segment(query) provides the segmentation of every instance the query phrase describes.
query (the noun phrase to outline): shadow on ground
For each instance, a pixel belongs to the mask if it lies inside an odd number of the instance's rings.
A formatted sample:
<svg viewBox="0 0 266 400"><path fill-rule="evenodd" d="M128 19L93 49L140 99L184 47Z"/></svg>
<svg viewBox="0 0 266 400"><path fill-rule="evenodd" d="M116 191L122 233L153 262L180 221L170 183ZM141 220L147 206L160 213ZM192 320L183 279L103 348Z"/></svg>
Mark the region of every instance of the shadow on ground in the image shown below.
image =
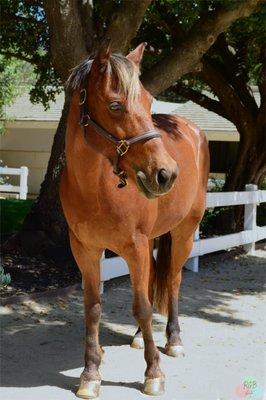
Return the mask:
<svg viewBox="0 0 266 400"><path fill-rule="evenodd" d="M232 304L232 300L240 300L245 295L258 295L265 291L266 274L265 273L266 261L265 257L266 253L259 253L263 256L250 256L243 254L238 250L230 252L225 252L218 254L205 256L200 263L200 274L194 274L187 270L184 270L183 279L183 283L181 291L180 308L180 314L205 319L212 322L233 324L247 326L252 323L247 319L241 319L236 316Z"/></svg>
<svg viewBox="0 0 266 400"><path fill-rule="evenodd" d="M1 384L5 387L31 387L47 385L71 390L79 381L75 378L63 375L59 372L82 367L83 363L83 308L82 293L78 292L66 299L54 299L15 305L3 308L1 328L2 338L2 367ZM205 257L201 262L201 269L199 274L194 274L188 270L184 272L180 310L181 316L191 316L217 323L233 324L244 328L252 324L247 315L246 319L241 319L233 309L234 301L240 300L245 296L261 295L265 281L265 259L260 257L252 257L233 252ZM135 329L135 324L131 314L131 294L129 278L125 277L106 284L103 299L103 315L101 327L101 345L106 346L118 346L129 344ZM138 382L127 383L103 381L103 385L126 386L139 390L141 386ZM165 321L156 314L154 320L155 330L165 330Z"/></svg>

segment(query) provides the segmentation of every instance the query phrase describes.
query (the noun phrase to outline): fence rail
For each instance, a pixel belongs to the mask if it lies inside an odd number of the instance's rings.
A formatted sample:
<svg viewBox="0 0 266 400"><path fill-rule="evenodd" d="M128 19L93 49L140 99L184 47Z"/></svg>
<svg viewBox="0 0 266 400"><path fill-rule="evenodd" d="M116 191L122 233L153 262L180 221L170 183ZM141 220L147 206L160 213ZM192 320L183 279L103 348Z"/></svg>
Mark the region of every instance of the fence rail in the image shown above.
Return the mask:
<svg viewBox="0 0 266 400"><path fill-rule="evenodd" d="M199 230L195 231L193 247L187 263L186 268L198 273L199 267L199 256L210 253L242 245L244 245L246 251L252 254L255 250L255 242L266 238L266 226L262 227L257 227L256 222L257 206L259 203L266 202L266 190L258 190L257 186L248 184L243 192L213 192L207 193L206 204L206 208L210 208L226 206L244 205L245 209L244 218L244 230L240 232L221 236L204 239L200 239ZM107 258L103 257L101 261L101 281L103 282L113 278L129 274L127 263L120 257ZM153 253L156 255L156 251Z"/></svg>
<svg viewBox="0 0 266 400"><path fill-rule="evenodd" d="M10 184L1 184L0 187L0 192L5 192L18 193L20 199L26 200L28 191L27 178L28 180L28 168L25 166L21 166L23 167L17 168L0 167L0 175L16 175L20 176L20 182L19 186L17 186Z"/></svg>

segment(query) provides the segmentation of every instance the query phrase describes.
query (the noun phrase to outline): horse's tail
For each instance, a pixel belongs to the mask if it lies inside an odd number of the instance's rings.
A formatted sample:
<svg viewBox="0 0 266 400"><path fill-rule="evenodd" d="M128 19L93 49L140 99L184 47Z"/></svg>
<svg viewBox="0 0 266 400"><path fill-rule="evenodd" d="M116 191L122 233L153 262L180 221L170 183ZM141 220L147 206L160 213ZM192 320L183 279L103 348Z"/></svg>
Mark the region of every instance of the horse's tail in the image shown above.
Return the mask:
<svg viewBox="0 0 266 400"><path fill-rule="evenodd" d="M155 306L159 313L166 315L168 310L168 282L170 269L171 255L171 246L172 242L170 232L168 232L160 237L159 240L158 252L156 261L155 266L154 293L153 301Z"/></svg>

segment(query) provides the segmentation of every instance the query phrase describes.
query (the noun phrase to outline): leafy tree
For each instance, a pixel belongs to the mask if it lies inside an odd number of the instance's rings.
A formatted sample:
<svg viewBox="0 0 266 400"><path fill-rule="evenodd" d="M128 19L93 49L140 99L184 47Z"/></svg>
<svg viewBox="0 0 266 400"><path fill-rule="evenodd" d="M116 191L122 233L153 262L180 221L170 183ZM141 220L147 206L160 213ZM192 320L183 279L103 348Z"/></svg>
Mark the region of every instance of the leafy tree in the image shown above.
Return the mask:
<svg viewBox="0 0 266 400"><path fill-rule="evenodd" d="M236 127L240 135L237 157L227 177L224 190L243 190L246 183L260 184L265 176L266 170L265 150L266 112L265 107L266 97L265 74L265 65L266 55L265 51L266 35L266 5L264 5L259 12L255 13L249 17L235 22L227 32L219 35L215 43L205 54L202 58L198 69L191 74L185 75L175 85L167 90L171 93L180 95L231 121ZM251 85L257 86L260 94L260 103L257 105ZM217 97L214 98L202 93L203 87Z"/></svg>
<svg viewBox="0 0 266 400"><path fill-rule="evenodd" d="M6 106L8 106L12 104L17 96L28 89L30 84L32 80L32 68L26 63L14 58L9 59L4 56L0 55L0 134L4 133L5 129L5 122L7 118L5 111Z"/></svg>
<svg viewBox="0 0 266 400"><path fill-rule="evenodd" d="M105 37L110 37L113 50L125 53L134 45L144 38L150 44L144 62L142 78L143 83L153 95L157 95L170 87L184 75L200 69L202 57L215 42L218 37L240 18L249 16L261 4L262 0L228 0L221 2L210 0L203 1L171 0L97 0L93 2L89 0L45 0L41 1L33 0L22 1L16 0L3 0L1 13L2 45L1 54L25 60L33 65L37 76L37 83L31 94L33 99L39 99L46 103L60 88L67 78L71 69L95 50L100 40ZM66 101L55 137L51 155L45 179L41 187L40 194L31 212L25 220L23 238L26 239L25 231L44 232L55 243L62 243L66 232L58 198L58 184L64 159L64 138L69 101L67 94ZM33 238L40 242L36 234L30 234L31 242Z"/></svg>

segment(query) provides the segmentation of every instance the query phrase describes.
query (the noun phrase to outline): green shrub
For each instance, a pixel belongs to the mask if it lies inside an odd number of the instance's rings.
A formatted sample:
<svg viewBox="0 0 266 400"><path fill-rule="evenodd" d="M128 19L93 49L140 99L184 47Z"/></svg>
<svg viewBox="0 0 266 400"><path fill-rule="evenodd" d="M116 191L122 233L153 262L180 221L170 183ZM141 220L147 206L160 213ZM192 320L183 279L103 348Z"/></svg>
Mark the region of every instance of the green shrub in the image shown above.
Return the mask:
<svg viewBox="0 0 266 400"><path fill-rule="evenodd" d="M15 232L19 230L23 222L25 217L30 210L33 202L33 200L29 199L25 200L7 199L0 199L1 215L1 234L6 234Z"/></svg>
<svg viewBox="0 0 266 400"><path fill-rule="evenodd" d="M4 269L1 265L0 268L0 288L1 288L9 284L10 284L11 280L11 277L9 273L5 274Z"/></svg>

